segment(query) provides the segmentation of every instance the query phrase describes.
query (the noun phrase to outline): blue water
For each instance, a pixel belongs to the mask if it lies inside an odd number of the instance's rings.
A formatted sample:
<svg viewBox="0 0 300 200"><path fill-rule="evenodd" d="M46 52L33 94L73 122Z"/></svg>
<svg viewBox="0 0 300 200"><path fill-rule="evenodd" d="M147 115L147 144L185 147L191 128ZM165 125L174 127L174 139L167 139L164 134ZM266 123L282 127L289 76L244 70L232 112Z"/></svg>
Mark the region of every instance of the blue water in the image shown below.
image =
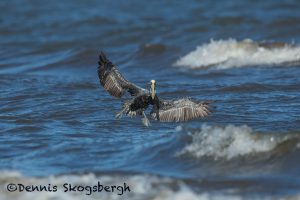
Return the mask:
<svg viewBox="0 0 300 200"><path fill-rule="evenodd" d="M300 136L300 61L300 23L300 3L296 1L228 1L224 2L212 1L197 2L193 0L180 2L140 1L52 1L22 1L12 0L0 2L0 146L0 169L3 173L3 181L7 171L16 171L28 177L47 177L54 175L87 174L119 174L124 177L133 174L148 174L161 177L170 177L175 181L183 181L200 198L203 191L218 193L232 189L237 190L238 197L263 197L283 198L300 194L299 156ZM157 80L157 92L161 98L168 99L186 96L203 100L214 100L212 116L183 123L163 123L152 121L150 127L143 126L140 118L129 118L115 119L114 115L121 109L121 101L110 96L100 85L97 75L97 63L100 50L104 51L112 62L116 64L127 79L146 89L150 79ZM178 60L201 46L210 56L213 52L220 56L211 56L216 65L198 66L196 60L194 68L174 65ZM217 41L224 41L225 46L237 42L233 49L218 47L210 49L202 45L218 45ZM271 61L258 63L246 62L241 65L234 56L242 60L252 59ZM226 59L226 64L217 60L230 51L235 52ZM243 46L243 39L251 39L251 50ZM257 46L260 42L268 42L272 47ZM284 43L279 48L276 42ZM282 63L277 57L284 58ZM207 132L205 126L211 127Z"/></svg>

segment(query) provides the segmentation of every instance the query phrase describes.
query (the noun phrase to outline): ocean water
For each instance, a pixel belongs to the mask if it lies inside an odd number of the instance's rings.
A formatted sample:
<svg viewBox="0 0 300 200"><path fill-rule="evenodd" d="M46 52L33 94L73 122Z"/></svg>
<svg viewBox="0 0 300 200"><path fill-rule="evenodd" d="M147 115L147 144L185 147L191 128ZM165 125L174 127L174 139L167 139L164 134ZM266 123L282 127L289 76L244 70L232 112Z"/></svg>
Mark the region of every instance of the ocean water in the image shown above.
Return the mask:
<svg viewBox="0 0 300 200"><path fill-rule="evenodd" d="M13 0L0 2L0 179L0 200L14 199L27 200L77 199L196 200L219 199L300 199L300 11L299 1L214 1L117 1L76 0L72 1L22 1ZM150 127L143 126L140 118L129 118L115 119L114 115L121 109L122 102L108 95L100 85L97 75L98 54L102 49L126 78L140 86L147 88L150 79L157 80L157 92L160 98L167 99L186 97L204 100L214 100L212 114L207 118L181 123L163 123L152 121ZM98 181L103 185L129 185L131 191L99 192L89 192L89 186L97 185ZM8 192L9 183L27 186L47 186L47 191L22 191ZM85 187L82 191L64 191L64 183ZM57 191L48 191L56 185Z"/></svg>

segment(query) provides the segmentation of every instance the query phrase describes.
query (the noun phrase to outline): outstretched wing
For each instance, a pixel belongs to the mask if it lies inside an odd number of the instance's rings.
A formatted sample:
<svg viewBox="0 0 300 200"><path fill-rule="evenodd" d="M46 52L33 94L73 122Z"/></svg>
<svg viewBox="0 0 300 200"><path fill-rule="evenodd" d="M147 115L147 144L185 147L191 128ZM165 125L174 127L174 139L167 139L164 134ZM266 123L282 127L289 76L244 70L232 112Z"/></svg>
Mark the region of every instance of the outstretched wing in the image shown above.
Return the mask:
<svg viewBox="0 0 300 200"><path fill-rule="evenodd" d="M144 88L139 87L125 79L113 63L108 60L106 56L103 52L100 52L98 65L98 76L101 84L108 93L113 96L119 98L121 98L127 90L129 92L131 96L137 96L144 93L147 93L147 90L143 89Z"/></svg>
<svg viewBox="0 0 300 200"><path fill-rule="evenodd" d="M191 120L197 118L203 118L209 115L211 111L209 110L210 106L209 107L209 102L195 102L189 99L185 98L186 99L172 100L160 100L159 113L159 117L160 121L167 122L175 122L186 121ZM152 112L151 114L154 119L156 119L157 112Z"/></svg>

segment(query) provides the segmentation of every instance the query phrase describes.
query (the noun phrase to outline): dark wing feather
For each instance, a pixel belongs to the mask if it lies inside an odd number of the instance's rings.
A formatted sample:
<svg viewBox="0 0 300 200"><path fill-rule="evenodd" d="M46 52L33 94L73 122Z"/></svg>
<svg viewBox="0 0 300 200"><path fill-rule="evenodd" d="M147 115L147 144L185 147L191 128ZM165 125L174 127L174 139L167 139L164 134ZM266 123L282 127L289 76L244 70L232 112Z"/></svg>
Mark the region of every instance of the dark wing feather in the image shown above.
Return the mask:
<svg viewBox="0 0 300 200"><path fill-rule="evenodd" d="M139 87L125 79L122 75L117 69L115 65L107 59L106 55L102 52L100 52L98 65L98 76L101 84L107 92L111 95L115 97L120 98L123 96L126 91L129 92L131 96L137 96L139 95L147 92L148 91L144 89Z"/></svg>
<svg viewBox="0 0 300 200"><path fill-rule="evenodd" d="M175 122L186 121L198 118L203 118L209 115L210 113L209 107L209 102L195 102L191 100L186 98L187 99L171 100L160 100L159 117L160 121L165 122ZM156 114L155 112L151 113L151 114L154 119L156 119Z"/></svg>

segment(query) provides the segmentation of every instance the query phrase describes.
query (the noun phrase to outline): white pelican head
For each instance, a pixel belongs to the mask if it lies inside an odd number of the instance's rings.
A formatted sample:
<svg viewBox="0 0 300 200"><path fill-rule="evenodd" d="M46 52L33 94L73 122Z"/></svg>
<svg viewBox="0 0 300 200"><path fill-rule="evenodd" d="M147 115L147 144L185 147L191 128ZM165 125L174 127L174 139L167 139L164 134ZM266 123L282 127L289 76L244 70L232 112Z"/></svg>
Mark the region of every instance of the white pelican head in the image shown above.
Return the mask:
<svg viewBox="0 0 300 200"><path fill-rule="evenodd" d="M155 96L155 80L152 80L150 81L151 85L151 96L153 100Z"/></svg>

